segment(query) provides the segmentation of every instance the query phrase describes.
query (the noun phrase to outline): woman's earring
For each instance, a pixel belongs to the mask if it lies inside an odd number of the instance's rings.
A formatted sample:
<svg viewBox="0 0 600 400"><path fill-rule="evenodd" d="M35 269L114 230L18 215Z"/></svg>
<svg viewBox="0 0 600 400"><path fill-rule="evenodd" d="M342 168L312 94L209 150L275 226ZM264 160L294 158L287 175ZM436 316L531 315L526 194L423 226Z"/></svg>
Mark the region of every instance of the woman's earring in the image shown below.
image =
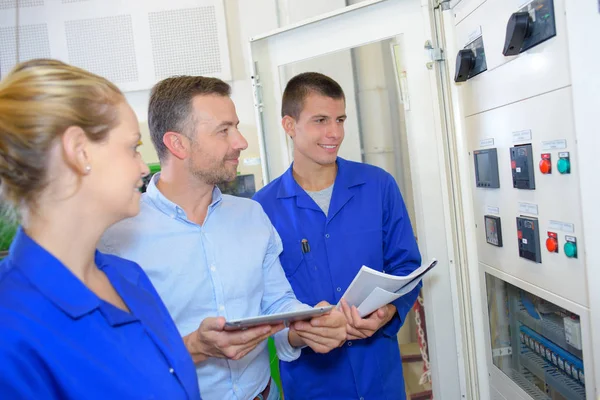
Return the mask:
<svg viewBox="0 0 600 400"><path fill-rule="evenodd" d="M91 172L91 167L90 165L86 165L85 170L86 174Z"/></svg>

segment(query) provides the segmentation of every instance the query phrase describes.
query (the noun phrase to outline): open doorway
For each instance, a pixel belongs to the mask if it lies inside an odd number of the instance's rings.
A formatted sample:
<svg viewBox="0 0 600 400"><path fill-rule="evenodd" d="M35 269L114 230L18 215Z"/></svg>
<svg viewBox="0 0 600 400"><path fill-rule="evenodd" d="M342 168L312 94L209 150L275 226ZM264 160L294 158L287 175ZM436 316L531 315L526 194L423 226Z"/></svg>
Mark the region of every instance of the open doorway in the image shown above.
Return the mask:
<svg viewBox="0 0 600 400"><path fill-rule="evenodd" d="M406 70L403 40L403 35L398 35L383 40L279 66L280 87L284 88L289 80L296 75L305 72L320 72L333 78L343 87L346 98L345 140L340 149L339 157L375 165L389 172L397 182L407 207L416 237L416 223L410 161L408 149L407 116L406 111L410 110L410 101L407 88L408 75ZM431 376L429 365L423 296L420 295L398 335L398 340L401 350L407 399L431 399ZM287 145L290 155L292 143L289 139Z"/></svg>

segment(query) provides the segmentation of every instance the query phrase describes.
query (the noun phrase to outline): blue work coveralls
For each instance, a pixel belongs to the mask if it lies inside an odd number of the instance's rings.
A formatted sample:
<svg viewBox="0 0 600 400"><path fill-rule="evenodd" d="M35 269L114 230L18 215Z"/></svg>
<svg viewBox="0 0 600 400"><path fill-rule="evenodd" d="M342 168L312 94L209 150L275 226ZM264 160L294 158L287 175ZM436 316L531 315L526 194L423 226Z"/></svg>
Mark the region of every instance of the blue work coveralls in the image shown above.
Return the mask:
<svg viewBox="0 0 600 400"><path fill-rule="evenodd" d="M313 306L323 299L336 305L362 265L394 275L407 275L420 266L421 258L406 208L397 184L390 174L375 166L348 161L337 157L338 170L327 216L294 179L291 166L285 173L258 192L254 197L263 207L282 239L284 249L280 257L284 271L298 299ZM299 359L292 362L280 362L280 370L285 400L310 399L344 400L349 399L380 400L405 399L405 393L401 359L396 335L419 292L421 284L411 292L393 302L398 312L389 323L367 339L349 341L327 354L317 354L309 348L304 348ZM309 242L303 249L302 240Z"/></svg>

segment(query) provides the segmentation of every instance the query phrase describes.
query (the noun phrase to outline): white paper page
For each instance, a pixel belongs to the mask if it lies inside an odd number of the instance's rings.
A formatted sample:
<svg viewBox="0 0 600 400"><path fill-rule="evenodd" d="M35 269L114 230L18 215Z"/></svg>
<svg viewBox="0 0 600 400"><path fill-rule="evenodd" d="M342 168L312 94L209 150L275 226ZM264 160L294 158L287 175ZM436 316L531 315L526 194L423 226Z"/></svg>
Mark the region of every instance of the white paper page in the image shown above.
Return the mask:
<svg viewBox="0 0 600 400"><path fill-rule="evenodd" d="M397 292L401 289L409 282L420 275L422 275L430 269L435 261L435 258L432 263L427 265L423 265L407 276L396 276L380 272L364 266L359 271L342 297L347 301L350 306L358 306L377 288L393 293ZM414 289L420 280L417 279L409 285Z"/></svg>
<svg viewBox="0 0 600 400"><path fill-rule="evenodd" d="M401 296L400 294L389 292L380 288L376 288L360 305L358 308L358 312L361 317L364 317L370 314L374 311L383 306L395 300Z"/></svg>
<svg viewBox="0 0 600 400"><path fill-rule="evenodd" d="M396 292L399 296L403 296L407 294L413 290L418 285L421 280L416 280L405 286Z"/></svg>

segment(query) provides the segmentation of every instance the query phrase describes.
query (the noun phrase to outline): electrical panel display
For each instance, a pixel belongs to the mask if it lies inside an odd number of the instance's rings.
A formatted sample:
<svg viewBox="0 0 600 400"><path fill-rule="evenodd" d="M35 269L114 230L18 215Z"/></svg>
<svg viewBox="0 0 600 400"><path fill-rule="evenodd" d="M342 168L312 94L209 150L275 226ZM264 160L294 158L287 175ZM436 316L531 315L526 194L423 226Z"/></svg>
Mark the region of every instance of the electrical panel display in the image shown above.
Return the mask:
<svg viewBox="0 0 600 400"><path fill-rule="evenodd" d="M486 272L487 307L488 311L492 358L493 364L535 399L585 399L585 367L582 341L580 316L562 308L555 304L510 284Z"/></svg>
<svg viewBox="0 0 600 400"><path fill-rule="evenodd" d="M537 263L541 263L540 235L539 234L539 224L537 218L524 217L517 217L517 231L519 255L521 257L533 261Z"/></svg>
<svg viewBox="0 0 600 400"><path fill-rule="evenodd" d="M535 185L532 144L524 144L526 145L521 145L510 148L511 166L512 172L513 186L514 188L531 190L535 189Z"/></svg>
<svg viewBox="0 0 600 400"><path fill-rule="evenodd" d="M496 147L491 149L486 149L476 150L473 152L474 156L476 186L480 188L500 188L498 166L497 151Z"/></svg>
<svg viewBox="0 0 600 400"><path fill-rule="evenodd" d="M484 217L485 223L486 242L490 244L499 247L503 246L502 242L501 219L497 216L485 215Z"/></svg>
<svg viewBox="0 0 600 400"><path fill-rule="evenodd" d="M507 26L505 43L503 53L506 56L516 55L529 49L555 36L556 36L556 29L554 7L553 0L535 0L522 8L517 12L510 16Z"/></svg>

